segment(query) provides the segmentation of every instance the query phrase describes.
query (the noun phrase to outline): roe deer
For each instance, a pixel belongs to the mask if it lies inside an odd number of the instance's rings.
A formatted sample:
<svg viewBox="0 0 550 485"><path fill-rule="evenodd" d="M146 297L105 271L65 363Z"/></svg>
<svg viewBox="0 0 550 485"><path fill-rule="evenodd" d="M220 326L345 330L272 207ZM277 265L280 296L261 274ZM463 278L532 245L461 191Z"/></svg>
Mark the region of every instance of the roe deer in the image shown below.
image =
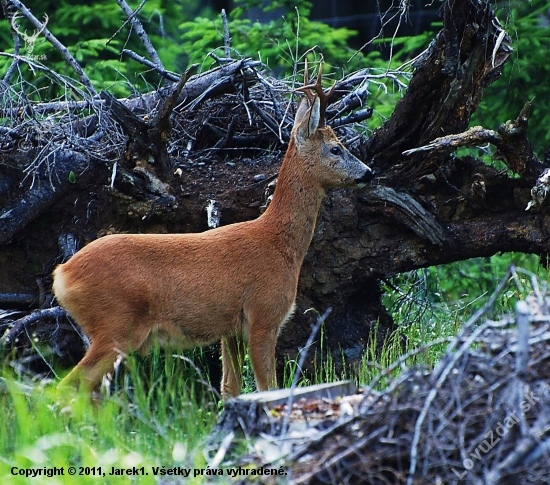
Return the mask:
<svg viewBox="0 0 550 485"><path fill-rule="evenodd" d="M248 341L250 356L258 391L276 387L275 348L279 329L293 312L300 269L313 235L319 208L327 188L351 186L370 180L373 172L342 145L330 127L325 127L324 118L328 95L322 90L320 72L315 83L298 88L306 93L299 107L272 201L265 212L255 220L223 226L201 233L164 235L146 234L122 234L106 236L92 242L55 270L53 288L57 299L89 337L91 344L82 360L60 384L83 385L91 392L96 388L119 356L134 351L145 353L155 344L179 349L212 343L221 339L223 372L222 397L239 395L242 386L243 340Z"/></svg>

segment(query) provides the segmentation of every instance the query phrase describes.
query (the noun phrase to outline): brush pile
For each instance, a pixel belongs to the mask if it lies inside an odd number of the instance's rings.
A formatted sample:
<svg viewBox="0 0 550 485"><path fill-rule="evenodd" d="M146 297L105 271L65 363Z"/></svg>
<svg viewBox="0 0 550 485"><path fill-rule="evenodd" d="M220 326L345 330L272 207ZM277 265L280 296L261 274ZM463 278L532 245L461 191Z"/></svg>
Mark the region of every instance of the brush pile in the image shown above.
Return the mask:
<svg viewBox="0 0 550 485"><path fill-rule="evenodd" d="M432 371L416 367L405 369L385 385L383 391L375 391L380 381L404 365L406 355L364 389L362 401L355 415L341 419L329 429L315 434L313 440L296 440L292 450L282 458L270 464L274 469L284 468L292 484L457 484L461 483L492 484L548 484L550 479L550 323L550 297L538 291L538 283L534 281L534 293L516 304L515 315L479 322L504 287L508 274L487 306L471 318L456 337L450 339L446 353ZM248 461L264 467L270 466L260 460L260 451L249 454ZM280 478L270 477L264 483L279 483ZM284 445L274 437L272 442Z"/></svg>

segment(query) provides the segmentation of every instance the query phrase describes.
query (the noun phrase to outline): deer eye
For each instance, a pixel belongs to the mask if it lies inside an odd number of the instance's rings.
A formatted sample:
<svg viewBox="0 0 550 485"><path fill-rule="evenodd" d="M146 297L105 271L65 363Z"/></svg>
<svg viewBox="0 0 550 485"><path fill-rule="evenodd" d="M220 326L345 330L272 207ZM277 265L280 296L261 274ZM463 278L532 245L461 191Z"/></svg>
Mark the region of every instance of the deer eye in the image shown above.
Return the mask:
<svg viewBox="0 0 550 485"><path fill-rule="evenodd" d="M333 146L330 150L330 152L334 155L341 155L342 151L340 147L338 146Z"/></svg>

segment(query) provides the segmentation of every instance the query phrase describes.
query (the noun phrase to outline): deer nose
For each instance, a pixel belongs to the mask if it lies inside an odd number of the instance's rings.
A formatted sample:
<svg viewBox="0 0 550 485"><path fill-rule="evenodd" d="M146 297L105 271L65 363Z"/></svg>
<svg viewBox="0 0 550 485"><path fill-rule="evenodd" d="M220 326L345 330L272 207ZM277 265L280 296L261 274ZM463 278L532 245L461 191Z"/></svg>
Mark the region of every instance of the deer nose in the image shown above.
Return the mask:
<svg viewBox="0 0 550 485"><path fill-rule="evenodd" d="M367 166L367 169L363 175L355 180L356 185L357 184L362 184L370 182L374 176L374 171Z"/></svg>

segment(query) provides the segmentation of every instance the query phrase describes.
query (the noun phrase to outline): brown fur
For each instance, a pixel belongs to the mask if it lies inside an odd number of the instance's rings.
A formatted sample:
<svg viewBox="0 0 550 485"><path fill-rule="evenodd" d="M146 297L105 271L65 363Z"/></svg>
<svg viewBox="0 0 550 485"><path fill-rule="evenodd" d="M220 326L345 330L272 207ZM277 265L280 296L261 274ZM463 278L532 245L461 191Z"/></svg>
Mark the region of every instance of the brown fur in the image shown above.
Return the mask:
<svg viewBox="0 0 550 485"><path fill-rule="evenodd" d="M54 291L57 299L89 336L91 345L85 356L61 384L83 385L91 391L100 384L102 376L111 369L118 356L134 351L147 352L153 343L179 348L208 344L221 339L223 369L222 392L224 398L240 394L242 384L243 340L248 341L251 361L259 391L276 387L275 362L275 346L280 327L293 311L300 268L312 238L320 203L327 187L351 185L371 170L343 148L330 128L319 127L319 103L316 99L311 108L303 104L298 113L288 150L282 165L273 199L267 210L256 220L224 226L203 233L164 235L110 235L91 243L54 271ZM335 156L330 149L341 152Z"/></svg>

